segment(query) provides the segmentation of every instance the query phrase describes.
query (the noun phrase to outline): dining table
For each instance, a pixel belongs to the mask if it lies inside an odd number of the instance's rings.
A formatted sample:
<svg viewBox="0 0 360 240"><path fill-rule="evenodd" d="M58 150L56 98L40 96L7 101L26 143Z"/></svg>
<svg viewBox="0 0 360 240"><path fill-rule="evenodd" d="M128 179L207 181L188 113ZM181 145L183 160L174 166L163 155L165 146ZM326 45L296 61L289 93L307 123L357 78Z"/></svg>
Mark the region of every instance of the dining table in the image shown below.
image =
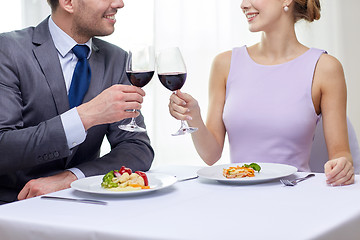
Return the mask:
<svg viewBox="0 0 360 240"><path fill-rule="evenodd" d="M196 240L241 239L294 240L314 239L333 240L360 239L360 178L356 175L354 184L338 187L328 186L325 173L317 173L312 177L293 186L286 186L276 178L265 181L228 183L198 176L198 171L208 167L200 166L164 165L151 169L149 173L173 177L177 180L165 187L136 194L105 194L82 191L71 188L45 195L63 198L97 200L104 204L80 201L71 201L38 197L6 204L0 206L0 240L7 240L61 240L65 239L88 240L148 240ZM282 178L289 179L306 176L308 172L296 172Z"/></svg>

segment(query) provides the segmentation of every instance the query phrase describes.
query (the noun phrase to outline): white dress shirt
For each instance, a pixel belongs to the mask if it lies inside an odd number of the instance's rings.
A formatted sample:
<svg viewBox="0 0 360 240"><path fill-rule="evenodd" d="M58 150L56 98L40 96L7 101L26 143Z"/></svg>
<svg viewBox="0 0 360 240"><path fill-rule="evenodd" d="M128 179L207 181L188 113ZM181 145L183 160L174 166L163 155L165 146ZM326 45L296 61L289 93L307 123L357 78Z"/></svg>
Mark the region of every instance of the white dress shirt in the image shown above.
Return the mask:
<svg viewBox="0 0 360 240"><path fill-rule="evenodd" d="M68 35L61 29L55 24L51 17L49 19L49 30L58 53L58 55L64 77L66 88L68 94L71 83L74 70L77 63L78 59L73 52L72 49L78 43ZM69 148L70 149L80 144L84 141L86 137L86 133L83 125L79 115L76 108L73 108L68 111L60 115L61 119L63 125ZM67 169L72 172L76 175L78 179L85 177L83 173L77 168ZM90 52L89 50L88 59L90 56L92 51L91 48L92 38L85 45L89 46Z"/></svg>

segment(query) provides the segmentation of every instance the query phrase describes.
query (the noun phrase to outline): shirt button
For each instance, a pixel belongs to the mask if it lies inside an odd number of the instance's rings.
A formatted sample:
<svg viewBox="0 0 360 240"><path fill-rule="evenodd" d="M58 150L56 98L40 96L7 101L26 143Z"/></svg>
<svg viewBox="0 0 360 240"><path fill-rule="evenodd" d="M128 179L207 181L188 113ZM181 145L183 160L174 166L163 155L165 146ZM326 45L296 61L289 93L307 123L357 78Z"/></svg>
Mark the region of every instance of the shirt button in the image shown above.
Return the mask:
<svg viewBox="0 0 360 240"><path fill-rule="evenodd" d="M72 145L74 147L78 144L75 142L73 142Z"/></svg>

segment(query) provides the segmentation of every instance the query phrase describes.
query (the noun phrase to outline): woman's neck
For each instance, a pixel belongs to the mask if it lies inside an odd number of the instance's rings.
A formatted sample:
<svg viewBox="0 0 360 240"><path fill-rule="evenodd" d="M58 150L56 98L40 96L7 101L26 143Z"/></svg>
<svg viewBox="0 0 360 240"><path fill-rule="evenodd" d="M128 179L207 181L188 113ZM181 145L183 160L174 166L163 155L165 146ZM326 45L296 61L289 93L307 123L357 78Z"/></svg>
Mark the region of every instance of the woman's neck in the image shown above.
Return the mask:
<svg viewBox="0 0 360 240"><path fill-rule="evenodd" d="M251 57L256 61L263 64L267 65L280 64L291 60L301 55L309 49L299 42L296 36L294 27L286 28L286 32L283 28L276 31L267 32L263 32L261 36L261 41L257 44L252 46L248 49Z"/></svg>

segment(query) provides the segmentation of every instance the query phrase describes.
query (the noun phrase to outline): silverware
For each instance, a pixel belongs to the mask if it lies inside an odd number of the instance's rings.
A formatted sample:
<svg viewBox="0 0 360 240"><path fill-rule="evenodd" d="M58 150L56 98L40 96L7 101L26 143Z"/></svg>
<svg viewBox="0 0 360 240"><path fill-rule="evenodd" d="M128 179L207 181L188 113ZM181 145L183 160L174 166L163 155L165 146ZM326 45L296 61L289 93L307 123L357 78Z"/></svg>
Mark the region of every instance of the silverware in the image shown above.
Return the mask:
<svg viewBox="0 0 360 240"><path fill-rule="evenodd" d="M178 182L181 182L191 180L196 179L199 177L197 176L193 176L195 177L190 177L182 179L179 179ZM176 177L176 176L175 175L175 177Z"/></svg>
<svg viewBox="0 0 360 240"><path fill-rule="evenodd" d="M291 180L281 179L280 182L287 186L294 186L298 183L311 177L315 176L315 174L308 174L307 176L300 178L295 179L290 181Z"/></svg>
<svg viewBox="0 0 360 240"><path fill-rule="evenodd" d="M71 201L76 202L92 204L107 205L107 202L102 201L98 200L86 199L67 198L63 197L49 196L41 196L42 199L46 199L59 200Z"/></svg>

